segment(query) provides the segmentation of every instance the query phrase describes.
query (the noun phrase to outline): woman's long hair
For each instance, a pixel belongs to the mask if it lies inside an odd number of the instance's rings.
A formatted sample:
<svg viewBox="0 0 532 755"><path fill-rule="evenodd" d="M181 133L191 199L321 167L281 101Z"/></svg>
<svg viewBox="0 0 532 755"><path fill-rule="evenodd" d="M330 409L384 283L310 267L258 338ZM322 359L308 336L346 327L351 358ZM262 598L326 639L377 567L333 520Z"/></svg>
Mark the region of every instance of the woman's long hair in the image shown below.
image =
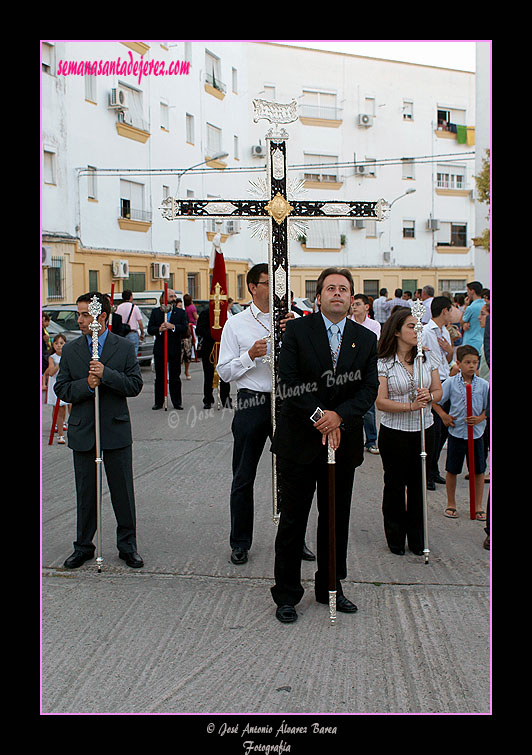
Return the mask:
<svg viewBox="0 0 532 755"><path fill-rule="evenodd" d="M406 320L411 314L410 307L405 307L401 306L391 314L384 324L382 328L378 344L378 358L386 359L387 358L393 358L397 352L397 346L398 340L397 335L403 326ZM413 364L417 354L417 346L413 346L406 356L406 363ZM425 354L423 354L423 360L425 360Z"/></svg>

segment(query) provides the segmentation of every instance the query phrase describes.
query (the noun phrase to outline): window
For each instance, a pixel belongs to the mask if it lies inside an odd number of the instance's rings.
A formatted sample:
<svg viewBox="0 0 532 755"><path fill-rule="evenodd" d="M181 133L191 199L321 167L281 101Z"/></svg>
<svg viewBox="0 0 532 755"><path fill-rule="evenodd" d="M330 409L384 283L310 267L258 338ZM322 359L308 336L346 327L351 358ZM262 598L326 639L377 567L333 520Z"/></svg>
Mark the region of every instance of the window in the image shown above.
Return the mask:
<svg viewBox="0 0 532 755"><path fill-rule="evenodd" d="M235 134L233 139L234 149L234 159L239 159L239 137Z"/></svg>
<svg viewBox="0 0 532 755"><path fill-rule="evenodd" d="M317 280L305 280L305 297L312 301L313 303L316 297L316 292Z"/></svg>
<svg viewBox="0 0 532 755"><path fill-rule="evenodd" d="M206 50L205 53L205 82L214 88L217 89L223 93L225 93L226 89L225 85L221 80L221 59Z"/></svg>
<svg viewBox="0 0 532 755"><path fill-rule="evenodd" d="M97 199L97 186L96 167L92 166L88 166L88 198L95 200ZM93 290L98 290L96 289L90 289Z"/></svg>
<svg viewBox="0 0 532 755"><path fill-rule="evenodd" d="M330 182L337 182L339 179L336 165L338 161L338 157L315 154L305 154L304 157L305 168L304 179L310 181L317 181L325 183Z"/></svg>
<svg viewBox="0 0 532 755"><path fill-rule="evenodd" d="M466 287L466 279L457 280L447 279L440 279L438 282L438 290L439 294L445 291L449 292L453 294L458 291L465 291Z"/></svg>
<svg viewBox="0 0 532 755"><path fill-rule="evenodd" d="M403 116L403 120L413 120L413 101L407 100L403 100L403 106L402 110Z"/></svg>
<svg viewBox="0 0 532 755"><path fill-rule="evenodd" d="M139 183L124 180L120 180L120 218L150 222L151 218L151 213L144 211L144 185Z"/></svg>
<svg viewBox="0 0 532 755"><path fill-rule="evenodd" d="M414 162L412 158L402 158L402 179L415 179L415 171Z"/></svg>
<svg viewBox="0 0 532 755"><path fill-rule="evenodd" d="M168 185L163 185L162 188L163 199L165 199L169 197L170 195L170 189Z"/></svg>
<svg viewBox="0 0 532 755"><path fill-rule="evenodd" d="M119 87L125 94L127 106L127 110L119 111L119 120L141 130L149 131L149 123L144 119L143 96L143 92L132 87L119 83Z"/></svg>
<svg viewBox="0 0 532 755"><path fill-rule="evenodd" d="M161 128L167 131L169 130L169 108L167 103L160 102L160 124Z"/></svg>
<svg viewBox="0 0 532 755"><path fill-rule="evenodd" d="M88 273L89 287L89 291L99 291L99 283L98 285L99 271L97 270L89 270Z"/></svg>
<svg viewBox="0 0 532 755"><path fill-rule="evenodd" d="M379 280L371 279L363 280L363 292L365 295L373 297L373 298L378 297L379 293Z"/></svg>
<svg viewBox="0 0 532 755"><path fill-rule="evenodd" d="M195 143L194 138L194 116L187 113L186 116L186 142L193 145Z"/></svg>
<svg viewBox="0 0 532 755"><path fill-rule="evenodd" d="M437 232L436 239L437 246L452 246L467 247L467 224L463 223L457 223L442 221L440 223L440 230Z"/></svg>
<svg viewBox="0 0 532 755"><path fill-rule="evenodd" d="M375 97L365 97L364 106L364 113L372 116L376 116Z"/></svg>
<svg viewBox="0 0 532 755"><path fill-rule="evenodd" d="M466 110L443 107L438 107L437 112L437 128L441 130L455 132L456 134L456 125L465 125L466 121Z"/></svg>
<svg viewBox="0 0 532 755"><path fill-rule="evenodd" d="M408 291L412 293L413 294L417 289L417 279L402 279L402 288L403 292Z"/></svg>
<svg viewBox="0 0 532 755"><path fill-rule="evenodd" d="M415 238L415 220L403 220L403 238Z"/></svg>
<svg viewBox="0 0 532 755"><path fill-rule="evenodd" d="M304 117L308 117L326 119L339 119L339 110L337 109L336 94L319 92L304 90L301 102L300 111L300 115Z"/></svg>
<svg viewBox="0 0 532 755"><path fill-rule="evenodd" d="M43 168L44 178L44 183L49 184L56 184L56 166L55 153L50 151L44 150Z"/></svg>
<svg viewBox="0 0 532 755"><path fill-rule="evenodd" d="M340 230L339 225L339 220L335 219L321 220L309 223L309 228L305 231L307 249L332 249L336 250L340 248L341 244Z"/></svg>
<svg viewBox="0 0 532 755"><path fill-rule="evenodd" d="M63 259L59 257L51 257L51 265L47 269L48 299L61 299L65 296L63 292L64 286L64 272Z"/></svg>
<svg viewBox="0 0 532 755"><path fill-rule="evenodd" d="M246 296L245 277L247 277L243 274L237 274L237 298L242 299Z"/></svg>
<svg viewBox="0 0 532 755"><path fill-rule="evenodd" d="M84 79L85 89L85 99L95 103L97 102L97 77L90 75L85 75Z"/></svg>
<svg viewBox="0 0 532 755"><path fill-rule="evenodd" d="M128 289L132 291L146 291L145 272L131 272L130 270L129 278L123 280L122 286L124 290Z"/></svg>
<svg viewBox="0 0 532 755"><path fill-rule="evenodd" d="M52 75L54 74L54 46L43 42L42 45L42 71Z"/></svg>
<svg viewBox="0 0 532 755"><path fill-rule="evenodd" d="M222 134L221 129L211 124L207 123L207 155L212 156L216 154L221 152Z"/></svg>
<svg viewBox="0 0 532 755"><path fill-rule="evenodd" d="M377 221L370 219L365 219L366 235L367 238L373 238L377 237Z"/></svg>
<svg viewBox="0 0 532 755"><path fill-rule="evenodd" d="M276 90L275 86L271 85L265 85L264 87L263 98L269 101L275 101L276 95Z"/></svg>
<svg viewBox="0 0 532 755"><path fill-rule="evenodd" d="M186 41L184 44L184 60L190 62L191 64L192 58L192 45L190 41Z"/></svg>
<svg viewBox="0 0 532 755"><path fill-rule="evenodd" d="M451 224L451 246L467 247L467 224Z"/></svg>
<svg viewBox="0 0 532 755"><path fill-rule="evenodd" d="M466 170L465 166L461 166L451 165L453 166L437 165L437 188L444 189L464 189L466 186L466 182L465 178L466 174Z"/></svg>
<svg viewBox="0 0 532 755"><path fill-rule="evenodd" d="M187 273L187 292L191 295L192 299L199 298L199 273Z"/></svg>
<svg viewBox="0 0 532 755"><path fill-rule="evenodd" d="M233 67L232 70L232 89L233 93L238 93L238 74L237 69Z"/></svg>

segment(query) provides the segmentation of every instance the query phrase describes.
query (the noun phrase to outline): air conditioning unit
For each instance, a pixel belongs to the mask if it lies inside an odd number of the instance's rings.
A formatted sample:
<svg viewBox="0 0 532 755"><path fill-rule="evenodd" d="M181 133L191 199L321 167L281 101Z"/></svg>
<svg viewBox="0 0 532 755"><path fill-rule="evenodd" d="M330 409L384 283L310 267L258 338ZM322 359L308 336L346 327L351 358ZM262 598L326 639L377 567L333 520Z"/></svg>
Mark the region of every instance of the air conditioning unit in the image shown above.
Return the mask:
<svg viewBox="0 0 532 755"><path fill-rule="evenodd" d="M53 266L52 263L52 251L50 247L46 247L42 246L42 267L49 267Z"/></svg>
<svg viewBox="0 0 532 755"><path fill-rule="evenodd" d="M373 122L374 116L372 116L368 114L359 114L358 119L358 125L360 126L369 127L373 126Z"/></svg>
<svg viewBox="0 0 532 755"><path fill-rule="evenodd" d="M108 107L112 109L118 109L122 110L127 109L127 100L126 93L122 90L118 88L112 88L109 94L109 103Z"/></svg>
<svg viewBox="0 0 532 755"><path fill-rule="evenodd" d="M266 156L266 146L260 145L261 144L257 145L253 145L251 148L251 152L252 156L261 157Z"/></svg>
<svg viewBox="0 0 532 755"><path fill-rule="evenodd" d="M438 219L430 218L427 221L427 230L434 231L436 231L440 229L440 223Z"/></svg>
<svg viewBox="0 0 532 755"><path fill-rule="evenodd" d="M129 278L129 264L127 260L113 260L112 265L112 272L113 278Z"/></svg>
<svg viewBox="0 0 532 755"><path fill-rule="evenodd" d="M152 280L163 279L169 279L170 275L170 267L169 263L152 263Z"/></svg>
<svg viewBox="0 0 532 755"><path fill-rule="evenodd" d="M356 229L364 229L365 227L365 221L361 219L355 219L353 222L353 227Z"/></svg>
<svg viewBox="0 0 532 755"><path fill-rule="evenodd" d="M383 253L383 261L386 262L390 262L391 258L391 251L386 251L384 252Z"/></svg>
<svg viewBox="0 0 532 755"><path fill-rule="evenodd" d="M360 175L364 175L368 173L368 167L364 165L358 165L360 166L355 166L355 172Z"/></svg>

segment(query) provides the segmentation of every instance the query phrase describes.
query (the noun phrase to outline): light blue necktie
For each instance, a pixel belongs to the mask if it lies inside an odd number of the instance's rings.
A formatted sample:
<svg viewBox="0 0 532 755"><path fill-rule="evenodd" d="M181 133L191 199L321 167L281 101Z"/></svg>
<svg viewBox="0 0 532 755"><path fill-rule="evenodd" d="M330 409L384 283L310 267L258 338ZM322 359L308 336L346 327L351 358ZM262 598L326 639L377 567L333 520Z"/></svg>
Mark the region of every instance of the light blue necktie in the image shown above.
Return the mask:
<svg viewBox="0 0 532 755"><path fill-rule="evenodd" d="M332 324L329 329L330 333L330 337L329 342L334 366L336 366L338 356L338 352L340 343L340 330L338 325Z"/></svg>

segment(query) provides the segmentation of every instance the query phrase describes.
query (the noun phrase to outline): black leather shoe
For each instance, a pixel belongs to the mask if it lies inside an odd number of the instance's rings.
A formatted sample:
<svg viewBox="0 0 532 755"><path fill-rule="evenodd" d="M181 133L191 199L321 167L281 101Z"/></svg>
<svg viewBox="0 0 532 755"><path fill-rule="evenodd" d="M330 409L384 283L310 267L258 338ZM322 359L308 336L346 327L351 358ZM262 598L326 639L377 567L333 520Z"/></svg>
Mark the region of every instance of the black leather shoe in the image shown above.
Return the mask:
<svg viewBox="0 0 532 755"><path fill-rule="evenodd" d="M155 403L152 407L152 410L155 410L162 409L162 405L156 404Z"/></svg>
<svg viewBox="0 0 532 755"><path fill-rule="evenodd" d="M314 561L316 560L316 556L310 551L305 542L304 544L301 558L304 560L310 561Z"/></svg>
<svg viewBox="0 0 532 755"><path fill-rule="evenodd" d="M445 478L438 474L433 480L436 483L441 484L445 484L446 482Z"/></svg>
<svg viewBox="0 0 532 755"><path fill-rule="evenodd" d="M427 489L431 491L435 491L436 490L436 486L434 481L430 480L432 481L427 481L426 486Z"/></svg>
<svg viewBox="0 0 532 755"><path fill-rule="evenodd" d="M389 550L396 555L403 555L406 553L405 552L404 548L397 548L389 546Z"/></svg>
<svg viewBox="0 0 532 755"><path fill-rule="evenodd" d="M142 559L136 551L128 552L123 552L119 551L119 557L126 562L127 565L132 568L140 568L144 566L144 563Z"/></svg>
<svg viewBox="0 0 532 755"><path fill-rule="evenodd" d="M91 560L94 556L94 553L90 554L76 550L71 556L65 560L64 565L67 568L72 569L80 567L85 561Z"/></svg>
<svg viewBox="0 0 532 755"><path fill-rule="evenodd" d="M424 554L424 550L421 548L416 549L414 548L410 548L409 546L409 550L415 555L420 556Z"/></svg>
<svg viewBox="0 0 532 755"><path fill-rule="evenodd" d="M277 607L276 612L276 617L280 622L285 623L292 623L296 621L298 617L295 607L291 605L283 605Z"/></svg>
<svg viewBox="0 0 532 755"><path fill-rule="evenodd" d="M203 404L203 408L209 410L213 404L205 402Z"/></svg>
<svg viewBox="0 0 532 755"><path fill-rule="evenodd" d="M348 613L353 613L358 610L357 606L348 599L342 594L337 593L336 600L336 609L341 612ZM326 600L320 600L317 596L316 598L317 602L325 604L329 603L328 597Z"/></svg>
<svg viewBox="0 0 532 755"><path fill-rule="evenodd" d="M237 547L232 549L231 558L231 562L237 565L246 563L248 560L248 551L243 548Z"/></svg>
<svg viewBox="0 0 532 755"><path fill-rule="evenodd" d="M172 407L176 410L183 410L183 406L180 404L176 405L175 405Z"/></svg>

